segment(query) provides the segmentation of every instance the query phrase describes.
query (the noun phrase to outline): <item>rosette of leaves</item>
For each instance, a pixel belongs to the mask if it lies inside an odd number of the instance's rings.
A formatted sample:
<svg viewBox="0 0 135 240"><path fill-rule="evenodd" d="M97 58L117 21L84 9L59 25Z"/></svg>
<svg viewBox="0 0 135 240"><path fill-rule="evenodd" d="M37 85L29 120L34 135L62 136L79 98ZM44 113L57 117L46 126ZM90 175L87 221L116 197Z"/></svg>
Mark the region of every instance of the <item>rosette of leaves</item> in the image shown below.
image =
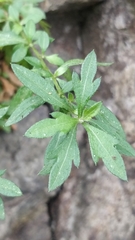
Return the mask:
<svg viewBox="0 0 135 240"><path fill-rule="evenodd" d="M30 70L17 64L12 64L12 68L15 74L24 85L24 93L27 89L28 94L12 113L6 124L6 127L19 121L45 102L51 104L54 110L51 114L51 118L42 119L41 121L37 122L26 131L25 136L32 138L43 138L52 137L45 153L43 169L38 173L41 175L49 175L49 191L53 190L62 184L69 177L73 163L78 169L80 162L80 154L76 137L78 123L82 125L87 132L92 158L96 165L101 158L109 171L121 179L127 181L127 176L123 160L121 155L135 156L135 151L132 147L126 140L126 136L120 123L113 113L104 106L102 102L96 102L91 99L94 94L100 86L101 78L94 79L97 71L97 66L102 64L97 62L96 53L93 51L86 56L85 60L70 60L60 65L53 74L49 69L43 69L40 61L36 58L27 59L35 69L40 69L44 70L46 74L43 76L42 72ZM67 79L65 75L68 71L70 66L78 65L82 63L80 75L75 72L69 74ZM58 58L55 55L52 62L57 65Z"/></svg>

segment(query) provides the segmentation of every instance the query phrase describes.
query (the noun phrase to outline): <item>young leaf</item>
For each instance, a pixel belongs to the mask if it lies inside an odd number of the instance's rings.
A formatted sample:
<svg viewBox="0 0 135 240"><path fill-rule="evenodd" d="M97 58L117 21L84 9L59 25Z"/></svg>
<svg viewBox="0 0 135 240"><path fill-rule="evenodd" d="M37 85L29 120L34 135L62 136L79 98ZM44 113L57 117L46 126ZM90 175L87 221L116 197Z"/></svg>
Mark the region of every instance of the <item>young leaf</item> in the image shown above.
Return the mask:
<svg viewBox="0 0 135 240"><path fill-rule="evenodd" d="M89 108L85 108L83 112L82 118L86 121L89 121L90 119L98 114L101 108L102 104L101 102L98 102L96 103Z"/></svg>
<svg viewBox="0 0 135 240"><path fill-rule="evenodd" d="M74 127L68 134L64 141L63 142L61 147L61 151L59 151L59 154L56 162L52 168L50 173L49 180L49 191L53 190L62 184L67 179L70 174L72 165L72 161L73 159L77 166L78 165L80 157L79 156L79 152L78 147L76 141L76 127Z"/></svg>
<svg viewBox="0 0 135 240"><path fill-rule="evenodd" d="M33 40L35 36L36 30L35 24L33 20L29 20L26 24L24 28L24 31L27 37L31 40Z"/></svg>
<svg viewBox="0 0 135 240"><path fill-rule="evenodd" d="M65 93L69 92L73 90L73 86L72 81L67 81L69 82L59 79L56 80L58 81L61 88L62 88L62 92Z"/></svg>
<svg viewBox="0 0 135 240"><path fill-rule="evenodd" d="M27 53L28 49L28 47L24 45L21 46L14 52L12 56L11 61L17 63L15 62L19 62L22 61L25 57Z"/></svg>
<svg viewBox="0 0 135 240"><path fill-rule="evenodd" d="M37 43L38 43L42 51L45 52L48 47L50 42L49 37L47 33L42 31L37 31L36 34Z"/></svg>
<svg viewBox="0 0 135 240"><path fill-rule="evenodd" d="M8 109L8 107L3 107L1 108L0 109L0 118L2 118L6 113Z"/></svg>
<svg viewBox="0 0 135 240"><path fill-rule="evenodd" d="M21 82L37 95L41 97L44 101L56 106L67 109L67 105L64 100L59 97L50 79L45 79L41 77L41 76L22 66L16 64L12 64L12 68L14 72Z"/></svg>
<svg viewBox="0 0 135 240"><path fill-rule="evenodd" d="M100 157L103 161L109 171L123 180L127 180L127 177L123 160L121 156L115 147L118 143L117 139L114 138L110 135L100 130L99 129L87 124L84 124L84 126L87 132L89 140L90 147L92 155L92 157L95 163L97 163Z"/></svg>
<svg viewBox="0 0 135 240"><path fill-rule="evenodd" d="M44 100L38 96L34 96L36 95L33 96L28 98L23 101L15 110L7 121L5 125L5 126L9 126L13 124L18 122L24 118L31 112L38 107L44 103Z"/></svg>
<svg viewBox="0 0 135 240"><path fill-rule="evenodd" d="M2 200L0 196L0 218L2 221L5 217L4 205Z"/></svg>
<svg viewBox="0 0 135 240"><path fill-rule="evenodd" d="M50 137L54 135L58 132L64 132L66 133L70 131L70 129L74 127L77 123L77 119L75 119L66 114L62 114L61 116L55 119L48 119L42 120L36 123L32 126L26 131L25 136L30 137L41 138Z"/></svg>
<svg viewBox="0 0 135 240"><path fill-rule="evenodd" d="M74 60L70 60L66 62L57 69L54 74L56 77L63 75L68 69L69 67L82 64L83 60L79 59L72 59Z"/></svg>
<svg viewBox="0 0 135 240"><path fill-rule="evenodd" d="M7 45L12 45L20 43L25 43L25 40L22 38L18 36L12 32L2 32L1 30L0 35L0 47L9 46Z"/></svg>
<svg viewBox="0 0 135 240"><path fill-rule="evenodd" d="M63 63L64 65L64 63L63 59L58 56L58 54L52 54L54 55L47 56L45 57L48 62L57 66L61 66Z"/></svg>
<svg viewBox="0 0 135 240"><path fill-rule="evenodd" d="M12 182L6 179L2 178L0 178L0 194L1 194L5 196L15 197L16 196L21 196L22 194L21 190Z"/></svg>

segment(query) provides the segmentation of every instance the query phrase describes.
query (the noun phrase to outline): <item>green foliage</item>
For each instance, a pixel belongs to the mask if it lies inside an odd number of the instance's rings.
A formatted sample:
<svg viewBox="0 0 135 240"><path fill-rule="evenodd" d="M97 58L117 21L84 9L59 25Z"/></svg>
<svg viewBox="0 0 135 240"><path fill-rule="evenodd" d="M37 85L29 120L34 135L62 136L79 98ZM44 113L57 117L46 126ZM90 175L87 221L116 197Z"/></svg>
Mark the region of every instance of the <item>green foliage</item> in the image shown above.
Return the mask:
<svg viewBox="0 0 135 240"><path fill-rule="evenodd" d="M45 165L39 174L44 175L49 174L49 191L50 191L61 185L68 177L71 171L72 163L78 167L80 162L80 157L78 145L76 139L77 125L81 123L87 132L92 156L94 163L97 164L100 158L101 158L109 171L123 180L127 180L127 177L123 160L120 154L135 156L135 151L126 141L124 132L119 122L112 112L107 109L101 102L95 102L90 99L100 85L100 79L94 79L97 69L97 61L95 52L93 51L84 59L81 69L81 80L78 75L74 72L71 81L73 86L69 88L68 95L63 92L63 86L60 81L66 82L58 77L56 73L60 72L56 70L55 72L50 74L50 77L44 78L30 70L17 64L12 64L13 71L23 84L32 91L34 95L33 98L40 97L39 104L43 101L50 103L53 107L54 111L51 118L44 119L36 123L26 131L25 136L29 137L40 138L53 137L47 148L44 163ZM29 97L19 105L8 120L6 126L19 120L24 111L24 107L27 101L29 102ZM58 75L65 74L62 70ZM76 61L72 61L72 63L76 64ZM36 109L38 105L35 104ZM49 68L48 71L50 73Z"/></svg>
<svg viewBox="0 0 135 240"><path fill-rule="evenodd" d="M5 172L5 170L0 170L0 194L5 196L12 197L21 196L22 194L21 190L12 182L4 178L2 178L2 176ZM0 219L2 219L2 221L5 217L4 205L1 196L0 199Z"/></svg>
<svg viewBox="0 0 135 240"><path fill-rule="evenodd" d="M109 66L111 63L101 63L97 61L97 58L94 50L88 54L84 60L80 59L69 60L66 62L56 54L47 56L46 51L52 40L46 31L40 30L36 30L36 24L45 18L44 12L35 5L40 0L33 0L29 1L21 0L15 0L9 6L5 5L3 8L7 15L6 16L1 12L2 31L0 33L0 47L4 50L9 44L11 47L11 57L10 59L13 72L24 86L19 89L16 94L8 104L1 104L0 109L0 117L2 121L1 126L7 128L11 125L19 121L41 105L45 103L51 104L53 110L51 114L51 118L43 119L33 125L26 131L25 136L32 138L43 138L52 137L47 147L44 159L44 165L38 175L49 175L49 182L48 187L49 191L53 190L63 184L70 174L73 163L78 169L80 162L80 154L78 144L76 139L77 127L80 123L87 132L92 158L96 165L101 158L108 170L113 174L123 180L127 180L127 177L123 160L121 155L135 156L135 151L126 140L125 134L120 123L113 113L104 106L102 102L96 102L91 99L94 94L100 86L101 78L95 79L98 66ZM6 179L0 178L1 187L0 193L10 196L17 196L21 194L17 187ZM70 69L77 65L81 65L80 75ZM0 217L4 217L3 203L0 198ZM50 64L53 64L55 68L54 72L50 69ZM4 174L1 170L0 175ZM7 186L8 190L5 188Z"/></svg>

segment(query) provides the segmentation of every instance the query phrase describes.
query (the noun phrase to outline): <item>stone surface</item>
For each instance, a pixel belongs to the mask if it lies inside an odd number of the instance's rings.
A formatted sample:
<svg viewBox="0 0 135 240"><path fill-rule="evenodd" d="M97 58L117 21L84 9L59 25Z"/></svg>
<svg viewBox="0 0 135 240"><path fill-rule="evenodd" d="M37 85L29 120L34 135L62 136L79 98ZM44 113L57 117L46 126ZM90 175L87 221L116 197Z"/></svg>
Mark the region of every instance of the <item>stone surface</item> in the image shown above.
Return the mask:
<svg viewBox="0 0 135 240"><path fill-rule="evenodd" d="M105 0L56 0L58 1L54 0L45 0L41 5L42 9L46 12L59 10L70 11L74 9L81 9L83 7L91 6L93 5L101 2Z"/></svg>

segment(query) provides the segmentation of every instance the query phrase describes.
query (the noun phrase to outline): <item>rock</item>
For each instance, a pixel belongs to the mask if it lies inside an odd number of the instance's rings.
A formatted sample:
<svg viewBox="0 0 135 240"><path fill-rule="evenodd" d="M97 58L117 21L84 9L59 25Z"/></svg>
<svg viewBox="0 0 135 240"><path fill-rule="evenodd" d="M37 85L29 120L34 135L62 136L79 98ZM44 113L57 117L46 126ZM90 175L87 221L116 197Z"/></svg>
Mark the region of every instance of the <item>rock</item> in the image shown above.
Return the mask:
<svg viewBox="0 0 135 240"><path fill-rule="evenodd" d="M91 6L93 5L101 2L105 0L56 0L58 1L54 0L45 0L41 5L42 9L46 12L52 11L63 10L61 11L65 10L68 11L66 10L81 9L83 7Z"/></svg>

